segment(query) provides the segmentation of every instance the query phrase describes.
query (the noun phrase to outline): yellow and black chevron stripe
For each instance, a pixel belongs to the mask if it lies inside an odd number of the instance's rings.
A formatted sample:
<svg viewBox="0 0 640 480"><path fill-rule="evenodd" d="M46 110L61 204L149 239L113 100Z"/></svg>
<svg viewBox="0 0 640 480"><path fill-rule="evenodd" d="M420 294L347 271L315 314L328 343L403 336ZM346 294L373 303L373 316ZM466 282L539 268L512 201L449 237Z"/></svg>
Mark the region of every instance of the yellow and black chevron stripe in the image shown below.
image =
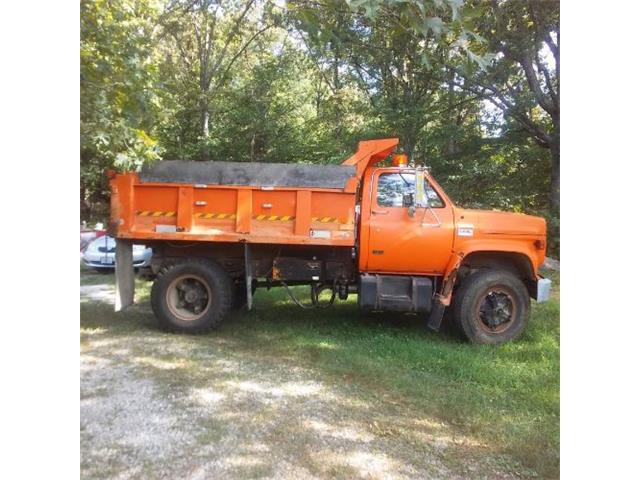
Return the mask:
<svg viewBox="0 0 640 480"><path fill-rule="evenodd" d="M291 221L295 220L295 216L281 215L269 215L259 214L261 215L257 215L253 216L253 219L260 221Z"/></svg>
<svg viewBox="0 0 640 480"><path fill-rule="evenodd" d="M286 215L265 215L261 214L259 215L254 215L252 218L259 221L291 221L295 219L295 217ZM197 218L206 219L235 219L237 215L226 213L197 213L193 215Z"/></svg>
<svg viewBox="0 0 640 480"><path fill-rule="evenodd" d="M146 217L171 217L176 216L176 212L172 211L138 211L137 210L136 215Z"/></svg>
<svg viewBox="0 0 640 480"><path fill-rule="evenodd" d="M326 223L341 223L339 218L335 217L312 217L311 221L313 222Z"/></svg>
<svg viewBox="0 0 640 480"><path fill-rule="evenodd" d="M233 219L237 218L235 214L225 213L195 213L194 216L195 218L210 219Z"/></svg>
<svg viewBox="0 0 640 480"><path fill-rule="evenodd" d="M194 218L205 219L228 219L232 220L236 218L236 215L231 213L218 213L214 212L208 213L200 212L194 214ZM293 221L297 217L288 215L271 215L262 214L258 215L254 215L252 219L260 221ZM136 211L136 215L143 217L172 217L176 216L176 212L172 211L158 211L141 210ZM327 224L330 223L342 223L339 218L326 216L324 217L312 217L310 221L314 222Z"/></svg>

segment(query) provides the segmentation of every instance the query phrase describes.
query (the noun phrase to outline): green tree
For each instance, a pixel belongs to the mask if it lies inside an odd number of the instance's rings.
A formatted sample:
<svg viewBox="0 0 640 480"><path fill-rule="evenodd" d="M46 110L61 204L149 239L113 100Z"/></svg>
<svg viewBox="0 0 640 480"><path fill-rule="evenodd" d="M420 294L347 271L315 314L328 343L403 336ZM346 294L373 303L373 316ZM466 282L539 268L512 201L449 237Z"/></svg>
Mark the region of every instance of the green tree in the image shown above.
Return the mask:
<svg viewBox="0 0 640 480"><path fill-rule="evenodd" d="M113 167L130 169L136 168L145 162L159 158L162 152L153 131L154 122L159 108L155 91L157 64L153 43L157 12L154 2L150 0L86 0L81 2L80 88L81 92L80 133L81 182L80 187L82 211L88 215L93 203L104 201L108 193L104 170Z"/></svg>
<svg viewBox="0 0 640 480"><path fill-rule="evenodd" d="M461 73L461 86L485 98L511 118L540 146L551 151L551 173L549 189L549 202L554 215L559 215L560 201L560 51L559 0L493 0L491 4L491 14L479 18L476 23L480 32L486 39L485 48L497 55L486 70L479 70L471 74Z"/></svg>
<svg viewBox="0 0 640 480"><path fill-rule="evenodd" d="M399 135L402 147L415 161L429 165L457 203L468 206L492 207L544 214L549 218L551 236L557 235L557 217L548 213L550 204L557 213L559 176L559 31L557 2L462 0L290 0L286 5L266 0L142 0L97 0L81 2L81 201L85 207L108 200L104 169L113 167L131 169L158 158L206 159L267 162L338 163L352 152L358 139Z"/></svg>
<svg viewBox="0 0 640 480"><path fill-rule="evenodd" d="M263 5L255 0L188 0L175 0L170 2L162 18L163 32L166 39L170 39L171 43L165 51L167 62L172 64L177 84L197 100L201 138L206 141L209 137L212 111L211 107L215 97L223 91L226 84L233 75L233 67L241 56L258 37L274 25L268 20L261 18ZM201 153L202 159L208 159L210 155L209 149L204 148Z"/></svg>

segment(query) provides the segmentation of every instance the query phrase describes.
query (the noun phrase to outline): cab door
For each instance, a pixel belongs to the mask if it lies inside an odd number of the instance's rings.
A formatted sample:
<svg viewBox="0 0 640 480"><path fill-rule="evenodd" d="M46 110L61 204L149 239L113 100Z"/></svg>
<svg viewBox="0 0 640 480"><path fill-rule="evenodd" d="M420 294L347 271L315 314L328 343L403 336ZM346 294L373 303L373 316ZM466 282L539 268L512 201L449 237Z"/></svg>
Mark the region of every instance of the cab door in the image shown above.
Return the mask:
<svg viewBox="0 0 640 480"><path fill-rule="evenodd" d="M415 213L411 215L407 200L407 194L415 192L416 170L380 169L373 173L370 203L369 234L367 249L367 271L374 272L423 274L443 274L452 254L454 225L452 206L430 184L419 170L418 181L423 181L427 203L415 205Z"/></svg>

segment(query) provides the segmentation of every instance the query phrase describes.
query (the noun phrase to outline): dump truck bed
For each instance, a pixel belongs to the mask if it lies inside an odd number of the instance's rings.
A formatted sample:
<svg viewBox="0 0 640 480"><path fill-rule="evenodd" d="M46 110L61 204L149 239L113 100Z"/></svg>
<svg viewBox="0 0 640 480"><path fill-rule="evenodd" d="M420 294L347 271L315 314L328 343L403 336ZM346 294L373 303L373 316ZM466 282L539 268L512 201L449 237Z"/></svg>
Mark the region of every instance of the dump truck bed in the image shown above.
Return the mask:
<svg viewBox="0 0 640 480"><path fill-rule="evenodd" d="M162 161L145 168L139 173L114 174L111 179L111 233L118 238L142 240L173 240L235 242L353 246L356 238L356 190L365 168L372 160L386 157L397 143L397 138L360 142L358 151L341 165L314 165L220 162Z"/></svg>

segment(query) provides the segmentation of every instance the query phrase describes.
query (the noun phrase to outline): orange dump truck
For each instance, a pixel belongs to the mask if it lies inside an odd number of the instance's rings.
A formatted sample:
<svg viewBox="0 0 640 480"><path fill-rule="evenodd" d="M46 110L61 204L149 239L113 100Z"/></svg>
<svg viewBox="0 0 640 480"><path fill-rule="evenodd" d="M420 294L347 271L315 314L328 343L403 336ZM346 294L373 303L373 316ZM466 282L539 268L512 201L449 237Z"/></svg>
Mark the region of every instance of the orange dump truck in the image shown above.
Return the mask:
<svg viewBox="0 0 640 480"><path fill-rule="evenodd" d="M110 234L116 237L116 309L122 309L134 302L133 242L153 248L152 266L140 273L154 281L151 294L152 308L161 325L169 330L197 333L216 327L233 308L251 307L255 288L285 287L297 305L321 307L357 293L359 306L366 309L411 312L424 316L427 327L439 329L445 308L451 306L454 321L468 340L479 343L499 343L519 337L528 323L531 297L540 302L549 299L551 283L538 274L546 249L546 224L543 218L511 213L457 208L425 168L410 166L405 155L395 154L398 138L361 141L356 152L340 165L318 165L168 161L157 162L138 173L110 174L111 196ZM303 305L290 288L295 285L310 285L310 301ZM319 300L321 292L330 293L330 300ZM391 166L377 165L391 156Z"/></svg>

